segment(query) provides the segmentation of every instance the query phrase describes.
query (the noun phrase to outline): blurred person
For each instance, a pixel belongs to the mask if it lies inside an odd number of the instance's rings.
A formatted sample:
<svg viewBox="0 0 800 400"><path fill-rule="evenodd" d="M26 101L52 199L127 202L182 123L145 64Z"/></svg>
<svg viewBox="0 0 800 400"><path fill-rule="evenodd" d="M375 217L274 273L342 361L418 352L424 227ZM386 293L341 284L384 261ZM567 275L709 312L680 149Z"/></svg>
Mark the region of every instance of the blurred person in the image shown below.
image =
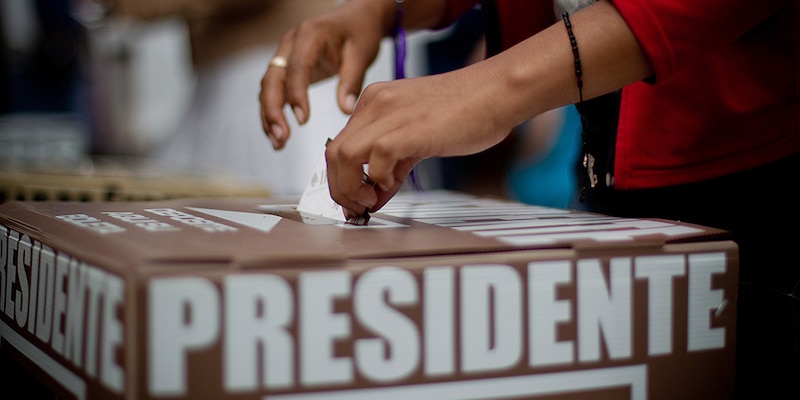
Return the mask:
<svg viewBox="0 0 800 400"><path fill-rule="evenodd" d="M564 106L543 113L516 127L512 135L516 136L515 150L510 156L509 168L504 180L504 191L509 198L525 203L564 209L582 208L577 199L579 176L583 171L575 171L580 150L580 117L574 106Z"/></svg>
<svg viewBox="0 0 800 400"><path fill-rule="evenodd" d="M117 0L112 9L112 15L134 18L141 21L153 21L161 18L179 16L185 20L188 28L195 79L191 100L175 131L161 144L156 146L148 156L156 165L183 172L248 181L264 186L275 195L293 195L301 193L310 180L316 160L321 154L326 139L340 130L347 121L347 117L328 100L334 97L336 83L333 79L318 83L311 88L315 98L308 111L314 114L313 121L302 127L292 121L292 129L298 132L285 152L269 154L270 142L258 133L261 129L258 113L258 87L251 83L259 79L281 35L299 21L329 11L338 4L339 0L157 0ZM388 79L390 67L381 60L369 75L370 80Z"/></svg>
<svg viewBox="0 0 800 400"><path fill-rule="evenodd" d="M283 107L288 103L302 122L308 117L308 84L323 76L339 75L338 106L352 117L326 149L329 185L332 198L344 208L347 217L378 210L397 192L414 165L427 158L478 153L502 141L515 126L549 110L576 103L583 116L582 157L586 162L580 194L587 209L617 216L666 218L728 229L739 246L740 283L737 301L737 396L741 398L774 398L796 392L793 382L800 373L800 264L795 260L793 228L800 225L800 210L791 203L779 208L781 199L792 199L792 185L800 164L800 31L800 4L790 0L737 0L733 2L673 0L599 0L579 10L554 15L551 1L483 1L483 10L497 16L500 35L486 43L502 47L496 56L457 70L436 75L373 84L360 91L364 70L374 58L381 38L397 31L397 11L402 8L404 30L445 27L476 2L451 0L430 1L350 0L326 15L307 21L285 34L275 55L284 62L268 67L261 81L262 128L280 150L286 145L288 122ZM363 166L367 164L374 186L362 183Z"/></svg>

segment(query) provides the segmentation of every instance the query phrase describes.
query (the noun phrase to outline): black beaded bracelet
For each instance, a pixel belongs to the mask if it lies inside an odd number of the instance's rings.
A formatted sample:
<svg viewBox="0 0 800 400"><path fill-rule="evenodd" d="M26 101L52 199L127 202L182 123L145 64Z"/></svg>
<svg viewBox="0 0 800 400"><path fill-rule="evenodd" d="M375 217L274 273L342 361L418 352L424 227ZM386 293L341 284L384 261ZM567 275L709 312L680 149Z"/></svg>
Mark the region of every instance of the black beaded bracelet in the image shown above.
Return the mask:
<svg viewBox="0 0 800 400"><path fill-rule="evenodd" d="M573 54L574 59L575 73L577 80L577 85L579 92L579 96L580 104L583 104L582 87L583 87L581 63L576 39L572 30L572 25L567 12L562 12L562 18L565 24L569 38Z"/></svg>
<svg viewBox="0 0 800 400"><path fill-rule="evenodd" d="M584 202L587 187L587 179L590 187L595 187L597 183L597 177L593 171L595 159L587 150L587 120L583 108L584 103L582 89L583 89L582 70L577 41L574 35L569 17L569 13L563 11L562 16L569 38L573 54L574 60L575 75L577 80L577 85L579 93L579 102L575 105L580 115L583 159L582 163L587 172L582 181L581 187L579 189L579 201Z"/></svg>

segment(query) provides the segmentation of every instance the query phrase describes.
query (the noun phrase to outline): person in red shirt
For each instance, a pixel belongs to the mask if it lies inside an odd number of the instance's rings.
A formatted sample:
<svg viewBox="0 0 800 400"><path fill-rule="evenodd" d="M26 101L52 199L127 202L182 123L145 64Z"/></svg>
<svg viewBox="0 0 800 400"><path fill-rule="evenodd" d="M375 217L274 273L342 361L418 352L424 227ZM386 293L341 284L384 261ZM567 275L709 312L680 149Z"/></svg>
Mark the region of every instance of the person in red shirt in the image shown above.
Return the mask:
<svg viewBox="0 0 800 400"><path fill-rule="evenodd" d="M584 158L587 162L581 193L586 209L620 216L669 218L731 230L740 248L740 284L737 337L737 397L785 393L800 374L800 265L792 249L800 235L792 232L800 225L800 210L794 203L794 183L800 172L800 3L790 0L598 0L560 19L550 1L498 0L481 3L496 25L494 35L487 38L496 51L488 59L449 73L372 84L361 90L365 69L376 56L381 39L396 32L398 4L402 4L403 29L443 28L477 3L469 0L410 1L390 0L349 0L327 15L303 22L284 36L275 58L261 80L262 127L279 150L290 136L283 106L290 105L301 124L309 117L307 86L323 77L339 74L338 105L351 116L347 125L326 147L330 193L350 217L381 208L400 188L413 166L425 158L478 153L500 142L517 125L550 109L575 103L584 116ZM362 166L366 163L375 186L362 184Z"/></svg>

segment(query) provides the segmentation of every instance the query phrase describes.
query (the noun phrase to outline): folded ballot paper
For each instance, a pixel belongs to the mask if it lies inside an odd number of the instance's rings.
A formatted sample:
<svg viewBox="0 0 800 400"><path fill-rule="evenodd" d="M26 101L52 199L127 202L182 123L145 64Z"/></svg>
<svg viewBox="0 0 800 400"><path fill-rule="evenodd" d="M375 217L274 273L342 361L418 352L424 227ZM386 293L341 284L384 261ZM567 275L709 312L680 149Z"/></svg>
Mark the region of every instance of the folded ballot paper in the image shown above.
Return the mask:
<svg viewBox="0 0 800 400"><path fill-rule="evenodd" d="M299 201L297 211L304 214L332 219L336 221L357 225L366 225L370 219L368 211L357 217L345 218L343 208L333 200L330 195L327 174L327 166L324 151L316 162L311 179ZM375 186L365 171L363 174L363 181L368 184Z"/></svg>
<svg viewBox="0 0 800 400"><path fill-rule="evenodd" d="M324 152L324 150L316 162L313 170L313 174L301 197L297 206L297 211L307 214L328 218L342 222L347 222L342 207L331 198L327 178L327 167Z"/></svg>

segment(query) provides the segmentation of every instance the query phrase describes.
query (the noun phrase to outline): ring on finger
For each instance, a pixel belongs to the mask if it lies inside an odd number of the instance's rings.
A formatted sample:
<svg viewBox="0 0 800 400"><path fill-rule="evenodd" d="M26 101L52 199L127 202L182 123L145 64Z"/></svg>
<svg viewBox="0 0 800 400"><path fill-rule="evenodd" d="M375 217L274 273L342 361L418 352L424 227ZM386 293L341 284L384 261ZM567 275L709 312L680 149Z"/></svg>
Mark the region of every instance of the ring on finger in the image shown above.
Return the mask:
<svg viewBox="0 0 800 400"><path fill-rule="evenodd" d="M275 56L270 60L269 65L269 66L273 67L282 68L286 68L288 64L287 58L283 56Z"/></svg>

